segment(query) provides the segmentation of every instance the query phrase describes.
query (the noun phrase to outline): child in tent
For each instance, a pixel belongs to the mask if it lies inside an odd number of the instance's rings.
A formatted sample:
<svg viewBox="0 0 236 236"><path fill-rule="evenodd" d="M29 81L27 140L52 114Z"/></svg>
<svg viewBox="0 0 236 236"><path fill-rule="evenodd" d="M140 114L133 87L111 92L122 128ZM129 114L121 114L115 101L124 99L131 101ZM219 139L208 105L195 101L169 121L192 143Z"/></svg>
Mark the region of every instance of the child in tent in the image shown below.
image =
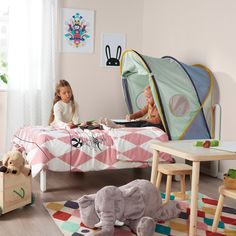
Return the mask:
<svg viewBox="0 0 236 236"><path fill-rule="evenodd" d="M134 119L135 120L139 118L144 117L146 114L146 118L132 122L127 123L123 124L115 123L111 120L106 118L101 119L100 123L104 124L109 127L114 128L133 127L143 127L152 126L157 127L163 130L164 130L164 128L162 124L161 119L153 98L150 86L149 85L145 87L144 91L144 95L146 99L146 106L145 106L139 111L135 113L126 116L126 120L130 121Z"/></svg>
<svg viewBox="0 0 236 236"><path fill-rule="evenodd" d="M77 126L79 122L78 109L78 105L74 100L74 98L72 90L70 84L65 80L59 80L56 86L54 99L53 102L53 107L52 107L50 116L49 121L49 125L50 125L62 128L69 128L69 129L77 127Z"/></svg>

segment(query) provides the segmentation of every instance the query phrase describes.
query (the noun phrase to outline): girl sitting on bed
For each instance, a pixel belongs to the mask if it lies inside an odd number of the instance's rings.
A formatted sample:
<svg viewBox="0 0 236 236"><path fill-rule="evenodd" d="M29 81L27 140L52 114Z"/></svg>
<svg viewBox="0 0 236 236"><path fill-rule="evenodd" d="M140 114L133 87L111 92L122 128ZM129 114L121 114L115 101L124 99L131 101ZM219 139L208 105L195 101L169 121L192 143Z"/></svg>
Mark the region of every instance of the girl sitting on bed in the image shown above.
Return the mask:
<svg viewBox="0 0 236 236"><path fill-rule="evenodd" d="M70 85L68 81L64 80L59 80L56 86L54 99L53 102L53 107L52 107L50 116L49 121L49 125L55 126L61 128L76 128L79 122L78 109L78 105L74 100L74 98L72 90Z"/></svg>
<svg viewBox="0 0 236 236"><path fill-rule="evenodd" d="M100 122L105 125L112 128L134 127L143 127L152 126L157 127L163 130L164 130L159 113L155 104L151 89L149 85L145 87L144 91L144 95L146 99L146 106L144 106L141 110L137 112L132 114L126 115L126 120L128 121L135 120L142 117L146 116L146 118L142 119L132 122L123 124L115 123L111 120L106 118L102 119L101 120Z"/></svg>

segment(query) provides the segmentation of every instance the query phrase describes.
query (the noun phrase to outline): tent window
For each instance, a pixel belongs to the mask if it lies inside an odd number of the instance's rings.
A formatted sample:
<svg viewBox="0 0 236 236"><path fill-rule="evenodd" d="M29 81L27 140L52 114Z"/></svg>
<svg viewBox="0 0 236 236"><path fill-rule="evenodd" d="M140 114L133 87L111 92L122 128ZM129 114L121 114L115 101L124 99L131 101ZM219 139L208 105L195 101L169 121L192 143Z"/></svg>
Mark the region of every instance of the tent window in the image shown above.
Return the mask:
<svg viewBox="0 0 236 236"><path fill-rule="evenodd" d="M190 107L189 103L187 99L184 95L180 95L179 94L172 96L169 101L169 107L172 114L178 117L184 116L188 111L189 111Z"/></svg>

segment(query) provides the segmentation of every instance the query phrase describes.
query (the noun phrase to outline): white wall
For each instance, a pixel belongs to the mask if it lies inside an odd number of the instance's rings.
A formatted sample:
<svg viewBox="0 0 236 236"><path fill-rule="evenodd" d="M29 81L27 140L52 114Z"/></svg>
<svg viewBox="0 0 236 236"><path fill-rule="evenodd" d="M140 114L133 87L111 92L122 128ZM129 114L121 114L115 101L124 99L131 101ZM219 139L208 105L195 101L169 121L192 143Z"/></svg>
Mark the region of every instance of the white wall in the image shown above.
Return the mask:
<svg viewBox="0 0 236 236"><path fill-rule="evenodd" d="M66 79L71 83L74 94L79 104L79 108L80 116L82 120L96 119L102 116L106 116L112 118L123 118L127 112L127 110L122 92L119 68L106 68L100 66L101 50L101 32L114 33L122 33L126 35L126 44L127 48L133 47L140 51L142 43L142 28L143 0L121 0L117 1L113 0L85 0L62 0L61 5L67 8L90 9L95 10L95 52L91 54L65 53L61 53L60 58L60 77Z"/></svg>
<svg viewBox="0 0 236 236"><path fill-rule="evenodd" d="M143 53L149 55L159 57L166 55L170 55L185 63L190 64L200 63L210 68L214 74L219 88L219 102L222 107L222 129L221 138L227 140L236 140L236 124L235 120L236 114L236 105L234 105L236 98L236 43L236 30L235 26L236 18L236 1L232 0L223 1L211 0L180 0L176 1L170 0L150 0L144 2L143 37ZM220 164L220 172L227 172L228 168L236 167L236 161L225 161Z"/></svg>

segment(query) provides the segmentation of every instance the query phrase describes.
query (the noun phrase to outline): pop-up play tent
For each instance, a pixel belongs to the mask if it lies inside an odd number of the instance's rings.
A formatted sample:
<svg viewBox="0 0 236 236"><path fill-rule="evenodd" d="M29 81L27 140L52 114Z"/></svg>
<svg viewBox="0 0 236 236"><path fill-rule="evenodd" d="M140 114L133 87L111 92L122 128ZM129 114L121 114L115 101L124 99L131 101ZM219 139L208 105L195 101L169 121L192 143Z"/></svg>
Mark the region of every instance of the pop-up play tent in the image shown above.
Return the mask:
<svg viewBox="0 0 236 236"><path fill-rule="evenodd" d="M213 117L212 108L212 98L213 76L209 69L199 64L191 66L178 61L175 58L167 56L162 58L155 58L142 55L132 50L128 50L123 53L121 60L121 66L122 84L126 102L130 113L136 112L145 105L145 99L143 93L145 86L149 84L158 110L160 114L164 128L170 140L187 139L209 139L214 137Z"/></svg>

